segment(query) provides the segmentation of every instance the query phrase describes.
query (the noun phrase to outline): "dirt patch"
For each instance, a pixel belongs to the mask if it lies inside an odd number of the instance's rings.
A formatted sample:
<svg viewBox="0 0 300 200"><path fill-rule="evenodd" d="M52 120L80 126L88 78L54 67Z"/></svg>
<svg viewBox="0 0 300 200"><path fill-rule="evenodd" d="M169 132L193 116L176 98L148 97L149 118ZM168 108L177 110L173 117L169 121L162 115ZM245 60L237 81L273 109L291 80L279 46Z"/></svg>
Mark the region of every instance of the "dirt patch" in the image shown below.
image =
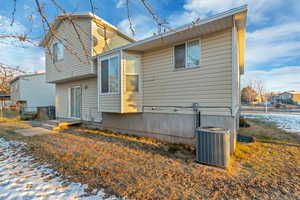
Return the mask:
<svg viewBox="0 0 300 200"><path fill-rule="evenodd" d="M20 129L15 130L15 132L20 134L24 136L35 136L40 135L53 134L54 132L44 128L36 127L32 127L34 128Z"/></svg>
<svg viewBox="0 0 300 200"><path fill-rule="evenodd" d="M70 129L66 131L49 135L27 137L23 137L16 134L0 131L0 135L24 141L28 144L28 152L38 158L35 162L44 162L49 164L64 177L73 181L89 184L89 190L96 188L106 188L106 192L131 199L300 199L300 149L297 142L292 142L290 138L286 140L265 139L251 144L238 144L236 153L232 158L230 170L226 171L218 168L198 164L194 162L195 154L192 147L170 144L148 139L121 135L105 132L82 129ZM254 129L242 129L243 134L259 136ZM269 129L263 124L254 124L260 129ZM272 132L274 127L269 127Z"/></svg>

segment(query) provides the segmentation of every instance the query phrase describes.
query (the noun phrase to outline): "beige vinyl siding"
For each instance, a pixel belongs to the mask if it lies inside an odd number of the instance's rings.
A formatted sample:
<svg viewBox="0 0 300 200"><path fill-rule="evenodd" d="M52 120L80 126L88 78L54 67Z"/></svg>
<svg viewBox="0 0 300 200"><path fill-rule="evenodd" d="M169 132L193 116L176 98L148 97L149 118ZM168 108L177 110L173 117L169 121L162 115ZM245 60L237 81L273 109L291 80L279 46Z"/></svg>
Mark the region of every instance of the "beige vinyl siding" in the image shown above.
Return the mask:
<svg viewBox="0 0 300 200"><path fill-rule="evenodd" d="M125 92L123 99L124 97L123 106L123 112L126 113L133 113L142 112L142 103L143 99L141 94L139 94L131 92L127 92L126 94Z"/></svg>
<svg viewBox="0 0 300 200"><path fill-rule="evenodd" d="M200 67L194 68L175 70L173 59L173 47L166 48L159 50L147 52L143 55L142 63L144 99L144 106L175 106L192 106L193 103L199 103L200 106L231 107L232 99L232 47L231 43L232 33L230 28L219 32L207 35L200 38L201 46ZM203 109L207 114L230 114L230 109L225 108ZM157 112L171 112L170 109L162 108ZM149 109L145 108L145 111L152 112ZM176 112L181 112L177 110Z"/></svg>
<svg viewBox="0 0 300 200"><path fill-rule="evenodd" d="M122 46L132 43L132 42L129 41L117 34L118 35L116 35L110 39L109 48L110 50Z"/></svg>
<svg viewBox="0 0 300 200"><path fill-rule="evenodd" d="M93 55L99 54L105 51L111 50L127 44L131 43L131 42L122 37L115 31L108 27L107 28L107 38L105 43L105 38L98 33L98 30L103 31L103 25L96 25L98 24L93 21L92 22L92 35L98 39L98 41L97 45L93 45Z"/></svg>
<svg viewBox="0 0 300 200"><path fill-rule="evenodd" d="M101 112L113 112L120 113L121 111L121 95L119 94L104 94L99 96L99 108Z"/></svg>
<svg viewBox="0 0 300 200"><path fill-rule="evenodd" d="M96 43L95 45L93 41L93 51L92 54L94 55L99 54L103 52L108 49L107 45L105 43L104 37L100 35L99 34L97 31L98 29L102 29L100 25L99 27L94 21L90 22L92 23L92 35L97 38L97 45Z"/></svg>
<svg viewBox="0 0 300 200"><path fill-rule="evenodd" d="M56 84L56 109L57 117L64 118L68 118L69 116L69 88L76 86L81 86L82 92L82 102L81 111L82 119L88 121L95 121L100 122L102 117L100 112L98 112L97 105L98 104L97 97L97 79L95 78L88 78L90 79L86 79L78 81L70 82L66 83Z"/></svg>
<svg viewBox="0 0 300 200"><path fill-rule="evenodd" d="M92 68L92 65L90 61L91 49L91 24L90 20L82 19L77 19L73 21L77 29L81 39L84 45L82 45L70 21L64 20L57 29L55 33L57 37L64 43L64 56L63 60L53 63L53 59L48 50L49 50L53 56L53 44L58 40L53 36L50 41L45 48L46 62L46 80L49 82L53 82L74 77L78 76L82 76L95 73Z"/></svg>

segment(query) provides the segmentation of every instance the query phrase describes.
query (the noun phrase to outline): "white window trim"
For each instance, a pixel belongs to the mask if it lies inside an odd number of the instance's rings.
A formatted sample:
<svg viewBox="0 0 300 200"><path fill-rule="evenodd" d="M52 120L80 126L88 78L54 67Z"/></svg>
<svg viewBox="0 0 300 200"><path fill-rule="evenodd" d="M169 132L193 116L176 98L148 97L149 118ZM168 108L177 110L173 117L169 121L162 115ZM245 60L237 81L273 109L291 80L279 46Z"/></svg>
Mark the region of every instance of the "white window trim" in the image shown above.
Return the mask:
<svg viewBox="0 0 300 200"><path fill-rule="evenodd" d="M65 53L64 44L63 46L63 41L61 40L57 40L59 41L54 42L52 46L53 62L54 63L60 62L64 60ZM61 59L56 60L55 50L54 49L55 45L60 44L58 43L62 43L63 49L63 55Z"/></svg>
<svg viewBox="0 0 300 200"><path fill-rule="evenodd" d="M120 89L121 91L120 86L121 82L120 79L121 81L120 74L121 74L120 71L121 70L120 65L120 55L112 55L108 56L101 58L99 64L98 62L98 66L100 66L100 71L99 69L100 74L99 74L101 78L99 83L98 84L102 84L102 61L104 60L108 60L108 63L110 63L110 61L109 60L114 57L117 57L118 59L119 71L118 69L119 83L118 92L112 92L102 93L102 85L101 85L100 90L100 95L120 95ZM108 82L108 86L109 88L109 84ZM108 68L110 65L110 64L107 65L109 65ZM108 80L109 82L109 77Z"/></svg>
<svg viewBox="0 0 300 200"><path fill-rule="evenodd" d="M82 89L80 85L75 85L77 86L72 86L68 88L68 118L80 120L82 118L80 117L81 118L72 117L71 114L71 89L74 88L81 88L81 99L83 95L82 94ZM80 109L81 115L82 117L82 98L81 100L81 105Z"/></svg>
<svg viewBox="0 0 300 200"><path fill-rule="evenodd" d="M175 71L179 70L192 69L197 68L201 66L201 64L202 58L201 60L202 48L201 39L195 39L191 40L188 40L184 42L178 43L173 46L173 64ZM199 43L200 54L199 57L199 65L195 65L189 66L187 68L187 44L188 42L192 42L194 41L198 41ZM181 68L176 68L175 57L175 47L179 45L182 45L180 44L185 44L185 66Z"/></svg>

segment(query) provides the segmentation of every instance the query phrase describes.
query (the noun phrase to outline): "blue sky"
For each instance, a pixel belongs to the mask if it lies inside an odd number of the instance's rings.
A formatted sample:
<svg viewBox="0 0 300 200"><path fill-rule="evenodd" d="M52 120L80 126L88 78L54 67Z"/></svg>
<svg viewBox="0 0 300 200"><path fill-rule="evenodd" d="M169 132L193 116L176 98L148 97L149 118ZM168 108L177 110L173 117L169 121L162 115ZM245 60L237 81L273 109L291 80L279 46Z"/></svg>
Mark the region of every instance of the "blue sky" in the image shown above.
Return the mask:
<svg viewBox="0 0 300 200"><path fill-rule="evenodd" d="M258 79L262 79L265 83L269 91L292 90L300 90L300 0L185 0L148 0L152 8L161 18L165 18L169 23L170 26L174 27L189 23L198 18L202 19L208 16L242 5L247 4L249 9L247 27L246 62L245 75L243 75L243 84L247 84L248 80ZM37 42L43 38L43 29L39 18L36 14L36 8L33 0L18 0L15 24L11 27L9 19L12 11L12 0L2 0L0 8L0 34L7 33L25 33L30 32L30 37ZM26 44L20 44L22 48L9 44L8 40L6 43L0 42L0 62L18 66L27 71L36 71L44 69L44 60L43 49ZM93 0L96 8L96 14L130 35L125 5L126 0ZM135 39L141 39L153 35L157 30L154 22L138 0L131 0L130 7L130 11L135 27L136 32ZM90 5L88 0L57 0L68 12L87 11L91 10ZM50 5L49 0L42 0L45 4L45 12L51 21L56 15L60 13L57 9ZM27 19L31 15L32 20Z"/></svg>

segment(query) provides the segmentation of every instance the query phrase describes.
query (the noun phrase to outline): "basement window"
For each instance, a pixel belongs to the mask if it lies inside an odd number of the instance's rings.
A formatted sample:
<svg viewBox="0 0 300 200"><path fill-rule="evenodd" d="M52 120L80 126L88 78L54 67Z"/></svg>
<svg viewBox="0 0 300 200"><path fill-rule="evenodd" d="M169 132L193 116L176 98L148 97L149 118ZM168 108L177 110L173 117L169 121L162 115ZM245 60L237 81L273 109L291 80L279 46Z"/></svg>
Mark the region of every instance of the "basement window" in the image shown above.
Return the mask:
<svg viewBox="0 0 300 200"><path fill-rule="evenodd" d="M114 56L107 59L102 60L101 63L101 93L105 94L106 93L118 93L119 91L119 84L120 80L119 71L119 58L118 56Z"/></svg>
<svg viewBox="0 0 300 200"><path fill-rule="evenodd" d="M187 68L191 68L199 66L200 62L200 41L198 40L194 40L192 41L188 41L182 44L176 45L174 48L174 57L175 69Z"/></svg>

